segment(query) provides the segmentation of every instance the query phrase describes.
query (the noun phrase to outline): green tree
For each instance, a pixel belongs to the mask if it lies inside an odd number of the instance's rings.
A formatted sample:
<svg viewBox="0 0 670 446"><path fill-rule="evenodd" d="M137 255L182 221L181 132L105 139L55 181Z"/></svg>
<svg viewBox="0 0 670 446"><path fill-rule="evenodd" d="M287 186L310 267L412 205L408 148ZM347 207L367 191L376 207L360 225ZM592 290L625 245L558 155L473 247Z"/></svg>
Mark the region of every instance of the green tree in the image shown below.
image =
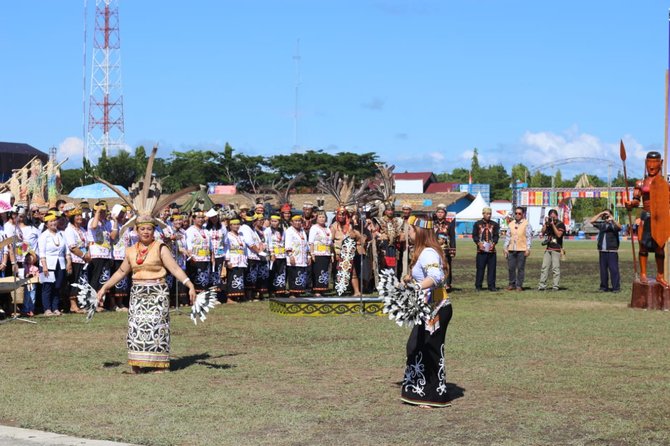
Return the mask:
<svg viewBox="0 0 670 446"><path fill-rule="evenodd" d="M623 172L618 170L617 175L613 180L612 178L612 186L615 187L624 187L626 186L626 182L624 180ZM628 176L627 178L628 182L628 186L631 191L637 181L639 181L639 178L632 177Z"/></svg>
<svg viewBox="0 0 670 446"><path fill-rule="evenodd" d="M502 164L485 167L487 168L480 168L478 179L478 183L489 184L490 186L490 194L491 200L499 200L503 199L508 200L512 198L510 186L511 182L511 178Z"/></svg>
<svg viewBox="0 0 670 446"><path fill-rule="evenodd" d="M126 150L119 150L117 154L113 156L108 156L106 149L103 148L101 156L95 169L96 175L115 185L120 185L127 188L136 180L138 172L138 166L135 157L131 156Z"/></svg>
<svg viewBox="0 0 670 446"><path fill-rule="evenodd" d="M218 158L218 154L212 151L192 150L184 152L172 152L170 157L167 161L167 169L168 174L162 179L164 189L168 192L174 192L183 188L193 185L205 184L209 182L217 181L222 176L219 170Z"/></svg>
<svg viewBox="0 0 670 446"><path fill-rule="evenodd" d="M560 169L557 169L554 175L554 187L558 188L562 187L563 183L562 176Z"/></svg>
<svg viewBox="0 0 670 446"><path fill-rule="evenodd" d="M443 182L447 182L460 183L464 184L469 182L469 170L464 168L454 168L450 173L446 172L436 175L438 181Z"/></svg>
<svg viewBox="0 0 670 446"><path fill-rule="evenodd" d="M478 158L478 149L474 148L472 157L471 162L471 167L470 172L472 176L474 183L483 183L480 178L481 169Z"/></svg>
<svg viewBox="0 0 670 446"><path fill-rule="evenodd" d="M607 198L576 198L573 203L572 212L572 217L575 222L580 222L580 223L601 211L607 207Z"/></svg>
<svg viewBox="0 0 670 446"><path fill-rule="evenodd" d="M90 180L87 183L83 168L78 168L76 169L65 169L61 170L61 190L63 194L67 194L77 187L91 183Z"/></svg>
<svg viewBox="0 0 670 446"><path fill-rule="evenodd" d="M377 173L376 163L378 159L376 154L372 152L357 154L349 152L341 152L334 155L325 153L321 150L309 150L303 153L293 153L286 155L276 155L268 158L268 167L277 175L284 179L292 178L301 173L305 175L296 185L306 191L314 191L318 182L318 178L325 178L333 172L338 172L361 179L372 177Z"/></svg>
<svg viewBox="0 0 670 446"><path fill-rule="evenodd" d="M526 182L526 183L530 180L529 176L529 169L523 164L519 163L512 166L511 175L512 180L517 181L515 180L519 180L522 182Z"/></svg>
<svg viewBox="0 0 670 446"><path fill-rule="evenodd" d="M534 172L530 178L530 182L529 186L534 188L541 187L551 187L551 183L552 177L548 175L543 174L540 170Z"/></svg>

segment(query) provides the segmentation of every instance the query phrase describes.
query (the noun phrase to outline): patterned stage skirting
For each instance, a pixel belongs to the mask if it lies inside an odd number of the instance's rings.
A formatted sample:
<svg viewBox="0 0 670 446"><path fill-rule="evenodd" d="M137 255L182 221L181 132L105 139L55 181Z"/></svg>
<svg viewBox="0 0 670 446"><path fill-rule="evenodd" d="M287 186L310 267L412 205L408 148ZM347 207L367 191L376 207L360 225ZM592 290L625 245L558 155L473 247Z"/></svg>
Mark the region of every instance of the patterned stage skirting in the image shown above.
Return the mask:
<svg viewBox="0 0 670 446"><path fill-rule="evenodd" d="M378 297L366 297L362 298L348 297L313 297L309 298L271 298L269 304L270 311L284 315L291 316L324 316L354 314L382 315L383 303L383 299Z"/></svg>

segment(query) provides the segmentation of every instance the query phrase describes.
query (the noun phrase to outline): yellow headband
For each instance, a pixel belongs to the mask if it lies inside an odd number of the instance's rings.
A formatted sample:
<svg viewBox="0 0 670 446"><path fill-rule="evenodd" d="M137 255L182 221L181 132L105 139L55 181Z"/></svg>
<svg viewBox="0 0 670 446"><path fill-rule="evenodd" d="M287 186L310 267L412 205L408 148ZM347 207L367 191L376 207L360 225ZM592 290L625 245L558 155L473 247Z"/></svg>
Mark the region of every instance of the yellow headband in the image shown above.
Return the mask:
<svg viewBox="0 0 670 446"><path fill-rule="evenodd" d="M236 218L235 219L231 219L229 222L229 224L241 224L241 223L240 219Z"/></svg>
<svg viewBox="0 0 670 446"><path fill-rule="evenodd" d="M77 216L78 215L82 215L82 209L78 207L66 212L66 215L69 217Z"/></svg>
<svg viewBox="0 0 670 446"><path fill-rule="evenodd" d="M56 220L58 218L57 214L52 211L51 211L47 213L43 219L44 222L48 222Z"/></svg>
<svg viewBox="0 0 670 446"><path fill-rule="evenodd" d="M154 218L149 215L140 215L136 218L135 222L136 226L145 225L151 225L155 227L156 226L156 222Z"/></svg>
<svg viewBox="0 0 670 446"><path fill-rule="evenodd" d="M103 200L96 202L93 207L95 211L100 210L105 210L106 212L107 208L108 210L106 201Z"/></svg>

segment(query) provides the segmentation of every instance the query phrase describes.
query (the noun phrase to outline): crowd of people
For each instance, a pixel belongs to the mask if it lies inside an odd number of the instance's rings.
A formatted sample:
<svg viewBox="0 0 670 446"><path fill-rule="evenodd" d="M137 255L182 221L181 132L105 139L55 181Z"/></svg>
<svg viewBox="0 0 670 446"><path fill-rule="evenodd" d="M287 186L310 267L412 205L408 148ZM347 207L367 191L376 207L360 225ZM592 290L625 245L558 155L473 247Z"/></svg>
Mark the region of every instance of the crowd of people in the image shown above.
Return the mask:
<svg viewBox="0 0 670 446"><path fill-rule="evenodd" d="M216 290L219 303L236 303L273 297L287 297L332 295L337 272L343 266L342 243L347 238L356 241L353 258L344 259L350 266L350 274L346 277L346 295L360 296L374 291L376 271L393 268L400 278L409 271L413 246L408 239L411 205L404 205L398 215L390 204L381 215L373 216L345 206L337 207L331 222L324 210L306 201L300 211L286 203L275 212L266 204L228 206L216 205L210 209L194 209L186 214L175 202L161 210L153 236L165 245L198 292ZM85 280L97 291L105 287L105 301L98 311L128 311L132 277L124 276L109 287L108 281L122 266L128 249L138 246L140 239L130 208L121 204L110 206L104 201L74 204L59 200L54 207L25 206L19 203L0 215L2 221L1 238L16 237L13 246L5 246L0 271L6 278L13 275L31 280L15 292L21 315L29 317L39 314L49 317L83 312L77 301L78 284ZM450 261L455 255L456 234L453 214L448 215L445 205L439 205L434 213L435 233L447 261L444 267L447 290L451 285ZM189 304L188 289L168 274L166 280L173 306ZM12 296L2 297L3 311L11 311Z"/></svg>
<svg viewBox="0 0 670 446"><path fill-rule="evenodd" d="M215 288L220 303L232 303L276 297L320 296L333 294L334 282L342 261L341 251L344 238L354 239L356 247L346 285L349 295L357 296L375 291L377 271L392 267L400 278L409 271L413 246L408 239L411 205L404 204L398 214L390 204L381 214L373 217L344 206L338 207L331 222L324 210L306 201L300 212L287 204L273 212L267 204L239 205L236 209L218 204L207 210L196 209L184 214L175 202L162 210L159 219L164 224L156 226L154 236L167 246L178 264L191 280L197 292ZM0 274L30 279L17 293L22 315L31 317L38 313L48 316L82 312L77 302L78 288L73 286L85 278L98 292L121 265L127 249L138 244L139 236L134 225L120 231L133 216L127 207L117 204L108 209L106 201L95 202L92 207L85 201L76 205L61 200L52 208L33 206L29 209L19 204L0 215L2 226L0 237L17 237L13 247L4 247ZM473 227L472 239L476 245L475 270L475 289L496 291L496 245L502 240L509 276L507 291L524 291L526 260L530 253L533 231L522 207L517 207L508 218L506 232L500 236L500 226L491 216L491 208L484 208L482 217ZM619 291L618 243L621 227L607 210L593 216L591 222L601 231L598 237L602 291ZM541 229L544 251L538 290L558 290L560 286L560 267L565 227L552 208ZM440 203L432 214L433 229L445 259L445 289L452 289L452 261L456 255L455 217ZM132 279L125 277L108 290L102 311L127 311ZM188 288L179 284L170 273L166 279L173 305L188 305ZM10 309L10 297L3 296L3 311Z"/></svg>
<svg viewBox="0 0 670 446"><path fill-rule="evenodd" d="M525 216L525 208L516 206L513 213L506 217L507 223L503 244L503 251L508 267L508 282L507 291L524 291L525 270L526 260L530 254L533 237L533 228ZM482 218L474 224L472 238L477 248L476 261L475 291L499 291L496 285L497 261L496 246L501 239L499 223L491 219L492 209L485 206ZM600 291L620 292L620 278L618 262L619 237L623 227L614 219L611 210L606 209L592 217L589 222L598 229L597 246L599 253L600 275ZM540 277L536 290L543 291L547 290L560 291L561 263L565 256L563 242L566 230L565 224L558 218L558 212L554 209L549 209L548 216L544 219L540 232L541 244L544 248ZM487 279L484 287L484 275ZM551 283L548 282L551 274Z"/></svg>

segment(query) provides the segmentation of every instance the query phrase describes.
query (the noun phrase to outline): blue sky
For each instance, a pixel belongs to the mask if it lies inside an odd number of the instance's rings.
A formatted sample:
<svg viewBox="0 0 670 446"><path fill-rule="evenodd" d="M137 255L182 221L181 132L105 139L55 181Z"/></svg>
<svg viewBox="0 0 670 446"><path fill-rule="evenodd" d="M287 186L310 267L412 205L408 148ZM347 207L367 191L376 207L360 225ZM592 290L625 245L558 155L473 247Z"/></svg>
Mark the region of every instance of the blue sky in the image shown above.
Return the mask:
<svg viewBox="0 0 670 446"><path fill-rule="evenodd" d="M296 41L300 38L301 76L297 150L376 152L383 161L397 165L396 171L415 170L442 172L469 165L473 147L478 147L481 165L501 163L507 167L520 161L531 167L555 160L584 156L612 160L619 169L618 140L627 143L630 175L641 176L646 150L663 150L665 74L668 64L668 1L580 1L460 0L259 0L232 1L120 0L120 15L126 144L131 147L159 142L161 155L188 149L220 149L227 141L237 150L252 155L273 155L294 150L294 102ZM69 168L81 164L83 0L0 0L0 141L26 142L46 152L51 145L59 148L59 158L70 157ZM606 162L561 165L564 176L584 171L606 176ZM88 0L88 36L91 41L95 0Z"/></svg>

